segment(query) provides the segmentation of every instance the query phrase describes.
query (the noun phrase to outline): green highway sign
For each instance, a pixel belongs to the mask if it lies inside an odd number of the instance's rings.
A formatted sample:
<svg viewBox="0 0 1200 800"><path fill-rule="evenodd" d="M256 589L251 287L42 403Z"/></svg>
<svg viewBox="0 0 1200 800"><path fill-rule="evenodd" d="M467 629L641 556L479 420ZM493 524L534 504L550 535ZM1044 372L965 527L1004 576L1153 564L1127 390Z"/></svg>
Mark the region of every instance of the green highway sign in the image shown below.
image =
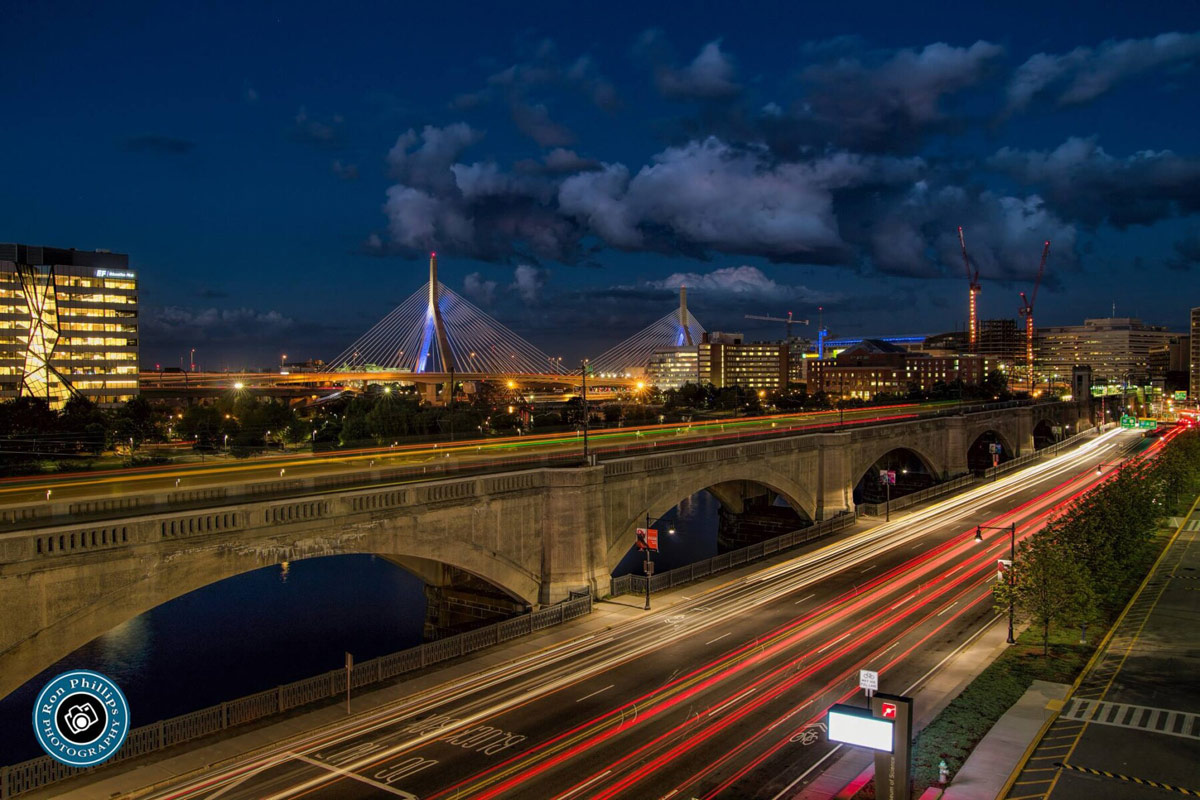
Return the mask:
<svg viewBox="0 0 1200 800"><path fill-rule="evenodd" d="M1187 391L1175 391L1173 397L1174 401L1185 401L1187 398Z"/></svg>
<svg viewBox="0 0 1200 800"><path fill-rule="evenodd" d="M1137 427L1137 420L1135 417L1125 414L1123 414L1120 419L1120 426L1123 428L1127 428L1131 429Z"/></svg>
<svg viewBox="0 0 1200 800"><path fill-rule="evenodd" d="M1156 419L1150 418L1142 418L1137 420L1137 427L1140 429L1156 430L1158 424Z"/></svg>

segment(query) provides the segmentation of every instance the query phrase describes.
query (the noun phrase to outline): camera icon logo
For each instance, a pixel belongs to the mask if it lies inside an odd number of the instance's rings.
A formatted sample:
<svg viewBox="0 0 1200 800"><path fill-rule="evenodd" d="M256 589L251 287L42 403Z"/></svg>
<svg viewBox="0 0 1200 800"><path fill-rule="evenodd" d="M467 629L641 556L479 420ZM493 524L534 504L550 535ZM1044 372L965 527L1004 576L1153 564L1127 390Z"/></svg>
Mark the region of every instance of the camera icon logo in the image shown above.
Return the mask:
<svg viewBox="0 0 1200 800"><path fill-rule="evenodd" d="M94 766L112 758L124 743L130 728L128 704L123 694L113 681L100 673L88 670L75 670L58 676L45 685L39 694L33 710L33 724L35 736L44 750L57 761L76 767Z"/></svg>
<svg viewBox="0 0 1200 800"><path fill-rule="evenodd" d="M76 735L84 734L88 728L97 722L99 718L95 710L88 703L67 708L65 718L65 725L68 731Z"/></svg>

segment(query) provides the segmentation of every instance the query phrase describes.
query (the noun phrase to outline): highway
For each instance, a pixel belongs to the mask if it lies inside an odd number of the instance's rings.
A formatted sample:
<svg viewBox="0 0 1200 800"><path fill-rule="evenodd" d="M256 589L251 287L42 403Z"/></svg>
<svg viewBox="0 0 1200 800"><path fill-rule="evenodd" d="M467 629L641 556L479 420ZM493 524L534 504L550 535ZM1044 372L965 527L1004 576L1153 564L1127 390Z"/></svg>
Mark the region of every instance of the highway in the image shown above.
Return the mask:
<svg viewBox="0 0 1200 800"><path fill-rule="evenodd" d="M501 437L248 459L216 459L207 462L0 479L0 508L41 503L186 490L285 478L294 479L361 473L362 485L379 485L378 470L407 466L414 480L445 477L448 472L486 471L503 465L514 469L546 463L548 459L582 459L583 439L577 432ZM849 410L749 417L710 421L595 430L589 435L589 450L602 459L658 448L675 448L746 439L910 419L946 412L956 404L941 402ZM354 483L340 483L338 488L354 488Z"/></svg>
<svg viewBox="0 0 1200 800"><path fill-rule="evenodd" d="M1135 433L1115 430L1059 456L879 525L683 598L625 623L358 716L157 791L158 800L406 797L411 798L489 798L746 797L779 799L793 796L833 750L816 727L828 705L856 695L858 668L879 670L881 691L907 693L994 616L989 589L999 558L1008 556L1008 536L991 532L977 545L973 526L1017 524L1020 539L1039 529L1054 510L1115 472L1095 469L1144 448L1137 458L1151 457L1171 436L1148 443Z"/></svg>

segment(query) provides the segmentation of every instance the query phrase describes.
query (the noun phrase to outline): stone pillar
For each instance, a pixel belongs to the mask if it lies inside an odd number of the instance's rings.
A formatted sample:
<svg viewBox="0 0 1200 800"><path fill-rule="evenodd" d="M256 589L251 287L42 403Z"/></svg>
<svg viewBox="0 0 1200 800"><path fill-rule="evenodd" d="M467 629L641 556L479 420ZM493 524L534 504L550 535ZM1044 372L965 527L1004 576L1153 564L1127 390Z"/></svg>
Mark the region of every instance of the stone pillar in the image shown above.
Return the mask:
<svg viewBox="0 0 1200 800"><path fill-rule="evenodd" d="M851 433L840 433L822 434L817 437L816 504L816 517L818 521L833 517L844 511L853 510L853 486L856 479L850 475L852 465L850 457Z"/></svg>
<svg viewBox="0 0 1200 800"><path fill-rule="evenodd" d="M542 518L542 576L538 602L544 605L564 600L572 589L590 588L596 596L606 595L609 590L610 573L607 566L608 530L604 499L604 466L546 470L547 487L544 496L544 514Z"/></svg>

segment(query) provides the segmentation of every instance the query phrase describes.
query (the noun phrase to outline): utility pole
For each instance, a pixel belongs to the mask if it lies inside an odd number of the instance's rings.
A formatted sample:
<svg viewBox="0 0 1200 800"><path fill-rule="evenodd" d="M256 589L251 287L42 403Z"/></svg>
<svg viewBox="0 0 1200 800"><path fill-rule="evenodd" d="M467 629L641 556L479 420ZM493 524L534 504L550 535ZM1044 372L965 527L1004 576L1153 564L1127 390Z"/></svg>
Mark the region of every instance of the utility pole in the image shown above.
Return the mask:
<svg viewBox="0 0 1200 800"><path fill-rule="evenodd" d="M588 366L588 359L584 359L581 363L581 374L582 386L581 395L583 415L583 452L585 465L589 462L588 441L589 415L586 378Z"/></svg>

